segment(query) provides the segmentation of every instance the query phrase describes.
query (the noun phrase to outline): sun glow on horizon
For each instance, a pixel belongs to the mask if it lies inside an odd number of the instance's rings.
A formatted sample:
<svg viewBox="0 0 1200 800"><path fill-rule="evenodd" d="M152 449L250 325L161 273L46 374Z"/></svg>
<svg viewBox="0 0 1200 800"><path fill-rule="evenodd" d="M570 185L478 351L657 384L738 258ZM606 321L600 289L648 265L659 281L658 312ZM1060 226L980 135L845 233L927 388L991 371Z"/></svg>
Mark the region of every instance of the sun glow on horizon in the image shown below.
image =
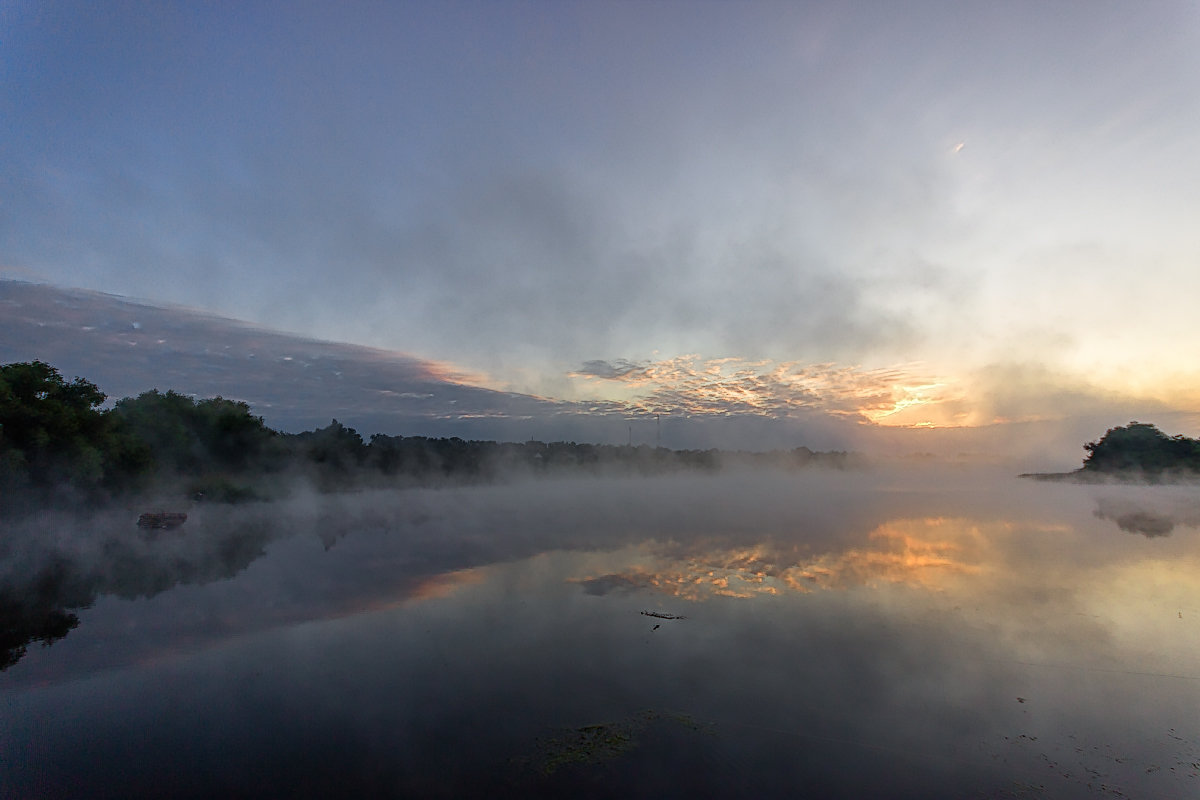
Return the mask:
<svg viewBox="0 0 1200 800"><path fill-rule="evenodd" d="M813 364L732 358L703 359L694 354L648 362L592 361L568 375L585 401L618 413L705 416L747 415L778 419L796 418L815 413L876 428L952 429L1061 420L1101 399L1115 407L1172 408L1181 412L1200 403L1200 377L1175 373L1160 380L1148 373L1119 380L1104 373L1035 364L1000 363L964 371L933 367L921 361L874 368L828 362Z"/></svg>
<svg viewBox="0 0 1200 800"><path fill-rule="evenodd" d="M871 369L827 363L813 364L751 360L730 357L702 360L694 354L660 361L636 364L629 362L590 362L568 377L584 382L585 387L601 387L611 402L631 413L680 413L688 415L722 415L743 414L780 418L807 412L821 412L866 424L890 427L956 427L967 423L963 405L964 392L954 379L929 376L921 363Z"/></svg>

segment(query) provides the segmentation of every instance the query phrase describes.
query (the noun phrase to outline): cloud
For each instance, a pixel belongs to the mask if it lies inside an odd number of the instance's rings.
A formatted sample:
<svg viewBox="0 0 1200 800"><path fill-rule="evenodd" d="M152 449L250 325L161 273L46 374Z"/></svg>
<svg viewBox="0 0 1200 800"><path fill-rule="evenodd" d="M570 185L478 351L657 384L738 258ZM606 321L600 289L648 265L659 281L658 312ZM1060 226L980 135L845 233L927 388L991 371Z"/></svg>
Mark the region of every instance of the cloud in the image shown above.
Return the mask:
<svg viewBox="0 0 1200 800"><path fill-rule="evenodd" d="M857 450L870 454L930 452L955 458L1021 459L1018 472L1077 467L1083 443L1130 419L1153 420L1172 432L1190 432L1197 420L1160 400L1124 396L1039 364L998 364L964 378L946 377L920 362L880 368L742 358L592 359L567 375L569 400L487 388L488 379L453 365L398 352L299 337L181 307L154 306L100 293L0 280L0 361L47 360L69 377L79 375L94 382L113 399L154 388L244 400L273 427L292 431L324 426L334 417L361 432L522 441L530 439L659 445L680 448Z"/></svg>
<svg viewBox="0 0 1200 800"><path fill-rule="evenodd" d="M253 44L221 15L193 30L168 13L150 26L201 67L184 70L143 27L105 22L113 41L89 41L83 21L66 20L66 43L84 39L98 58L127 45L131 60L105 59L106 72L77 76L84 86L99 83L110 105L99 104L77 85L68 96L93 126L76 131L70 115L37 99L64 95L52 69L41 70L26 103L57 119L85 142L83 159L72 135L49 136L42 150L8 164L19 200L4 220L15 258L57 281L196 306L311 336L410 351L507 374L528 363L576 362L591 352L753 352L776 358L843 359L870 347L898 348L918 334L906 310L875 302L874 278L861 276L861 225L886 219L890 238L938 218L936 177L912 160L891 164L895 138L868 137L868 147L834 146L861 121L832 88L806 79L805 92L831 102L818 116L791 102L790 50L745 52L724 37L726 23L789 47L806 14L789 14L790 25L710 9L684 27L711 45L700 62L662 47L684 33L674 15L652 12L632 30L589 12L556 12L546 24L568 26L580 39L568 48L522 30L519 59L509 19L428 11L415 18L351 14L333 21L319 11L276 22ZM287 72L245 70L251 52L336 29L354 37L330 42L331 60L289 59ZM52 65L73 57L59 41L41 41L33 63ZM909 269L878 251L872 260L901 281ZM610 45L619 30L621 56ZM680 90L707 83L708 92Z"/></svg>
<svg viewBox="0 0 1200 800"><path fill-rule="evenodd" d="M185 308L152 306L90 291L57 289L49 286L0 281L0 361L44 360L54 365L69 378L77 374L90 380L115 399L156 388L203 396L218 395L247 402L273 426L291 430L327 424L333 415L347 422L380 425L363 433L395 431L398 426L419 427L488 418L515 420L551 416L568 409L551 401L483 388L473 383L474 377L451 365L394 352L292 336Z"/></svg>
<svg viewBox="0 0 1200 800"><path fill-rule="evenodd" d="M577 372L572 374L584 377L593 377L612 380L621 379L633 371L640 369L636 364L623 360L610 361L600 360L589 360L584 363Z"/></svg>
<svg viewBox="0 0 1200 800"><path fill-rule="evenodd" d="M826 431L840 427L845 440L872 453L927 449L942 454L972 452L998 457L1023 456L1039 450L1043 457L1073 457L1083 443L1114 424L1137 418L1160 420L1169 426L1188 428L1196 423L1190 414L1154 396L1141 396L1102 386L1083 375L1037 362L1001 362L958 376L940 374L927 364L912 363L872 369L828 363L818 364L737 358L703 359L695 354L653 361L592 360L568 375L581 386L580 392L620 398L611 405L635 416L668 415L701 419L757 419L812 424L823 418Z"/></svg>
<svg viewBox="0 0 1200 800"><path fill-rule="evenodd" d="M937 364L938 375L990 361L1041 356L1049 339L1072 340L1093 364L1119 361L1119 371L1152 357L1187 367L1171 342L1189 338L1193 243L1185 221L1196 214L1182 180L1197 164L1177 98L1191 95L1193 50L1174 11L1159 10L1113 28L1109 20L1048 12L1037 19L1002 8L947 15L932 7L889 18L857 9L712 6L684 16L669 4L656 8L527 10L305 11L263 17L251 36L241 17L218 9L192 14L73 11L15 12L8 45L24 70L0 99L21 132L6 140L3 262L55 281L186 304L309 336L405 351L487 372L493 385L546 396L567 366L615 352L636 361L692 353L800 363ZM1046 77L1031 96L1028 74Z"/></svg>
<svg viewBox="0 0 1200 800"><path fill-rule="evenodd" d="M950 389L946 379L937 379L922 371L921 365L902 365L890 368L870 369L826 363L810 364L736 358L702 359L696 355L685 356L640 364L628 361L591 360L569 375L587 381L605 381L636 394L627 404L639 413L672 413L702 415L753 415L780 419L803 412L820 412L860 421L887 424L889 416L912 406L942 403Z"/></svg>

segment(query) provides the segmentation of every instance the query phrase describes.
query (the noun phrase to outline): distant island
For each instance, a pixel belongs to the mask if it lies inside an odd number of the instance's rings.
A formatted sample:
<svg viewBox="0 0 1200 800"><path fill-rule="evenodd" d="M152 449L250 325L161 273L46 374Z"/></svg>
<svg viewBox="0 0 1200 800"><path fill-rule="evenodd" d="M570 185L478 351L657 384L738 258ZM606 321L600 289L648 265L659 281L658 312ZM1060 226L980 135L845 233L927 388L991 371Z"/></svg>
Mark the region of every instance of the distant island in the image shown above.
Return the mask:
<svg viewBox="0 0 1200 800"><path fill-rule="evenodd" d="M761 453L709 450L673 450L661 447L530 441L520 443L373 434L366 442L357 431L334 420L326 427L291 435L269 428L245 403L218 397L198 400L175 392L152 390L116 401L112 408L102 409L107 397L95 384L78 377L68 383L55 367L40 361L0 364L0 513L21 514L48 507L88 509L118 498L151 500L179 505L197 502L233 503L280 498L299 480L321 491L495 481L524 475L589 474L654 474L682 470L711 470L730 465L793 468L816 466L848 468L860 465L859 456L844 452L817 452L805 447Z"/></svg>
<svg viewBox="0 0 1200 800"><path fill-rule="evenodd" d="M1067 473L1026 473L1019 476L1036 480L1092 483L1116 481L1123 482L1156 483L1190 482L1200 480L1200 441L1179 435L1169 436L1152 424L1133 421L1127 425L1110 428L1099 441L1086 443L1084 447L1088 454L1080 468Z"/></svg>

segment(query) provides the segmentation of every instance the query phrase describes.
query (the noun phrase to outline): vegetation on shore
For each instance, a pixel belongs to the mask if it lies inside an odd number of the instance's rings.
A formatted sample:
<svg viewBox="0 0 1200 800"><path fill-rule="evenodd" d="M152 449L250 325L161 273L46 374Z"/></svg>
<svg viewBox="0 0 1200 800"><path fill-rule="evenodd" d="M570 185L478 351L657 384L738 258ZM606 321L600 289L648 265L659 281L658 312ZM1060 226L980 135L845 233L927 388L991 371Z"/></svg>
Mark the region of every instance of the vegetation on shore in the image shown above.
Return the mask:
<svg viewBox="0 0 1200 800"><path fill-rule="evenodd" d="M1200 479L1200 441L1179 435L1169 436L1152 424L1133 421L1127 425L1110 428L1101 439L1083 445L1088 454L1080 468L1069 473L1031 473L1021 476L1042 480L1094 482L1114 480L1159 483Z"/></svg>
<svg viewBox="0 0 1200 800"><path fill-rule="evenodd" d="M803 447L766 454L534 441L518 443L374 434L366 442L358 432L334 420L327 427L290 435L269 428L245 403L217 397L197 400L177 392L152 390L117 401L111 409L102 409L107 396L83 377L69 382L51 365L35 361L0 365L0 512L15 513L47 507L83 507L121 496L151 494L168 499L237 502L275 497L299 477L326 491L366 487L495 480L514 474L573 472L653 474L676 470L712 470L723 464L794 467L816 464L838 467L853 466L855 457L844 452L822 453Z"/></svg>

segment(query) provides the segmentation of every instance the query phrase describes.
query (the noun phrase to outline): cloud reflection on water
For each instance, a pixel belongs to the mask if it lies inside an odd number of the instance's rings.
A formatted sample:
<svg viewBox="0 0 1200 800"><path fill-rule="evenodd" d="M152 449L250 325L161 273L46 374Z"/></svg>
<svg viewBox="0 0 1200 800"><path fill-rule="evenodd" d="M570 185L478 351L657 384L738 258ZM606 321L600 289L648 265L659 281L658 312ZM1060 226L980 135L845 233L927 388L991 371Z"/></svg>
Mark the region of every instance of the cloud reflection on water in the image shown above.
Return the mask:
<svg viewBox="0 0 1200 800"><path fill-rule="evenodd" d="M719 596L747 598L789 592L807 592L883 582L908 583L935 589L949 577L978 574L982 565L971 561L970 549L978 550L983 533L968 520L930 519L898 520L883 524L867 535L867 546L806 556L798 547L784 548L763 543L749 548L715 549L689 553L680 544L651 546L656 563L635 565L627 571L575 579L589 594L602 595L610 591L648 589L693 601Z"/></svg>
<svg viewBox="0 0 1200 800"><path fill-rule="evenodd" d="M119 513L82 525L51 516L13 531L4 560L7 591L20 594L25 581L53 567L62 586L90 588L49 604L60 611L79 610L96 597L168 595L154 605L170 618L152 627L163 637L135 637L128 644L139 651L177 636L195 642L314 619L335 618L453 592L457 587L486 579L480 571L492 565L559 551L581 554L574 579L591 595L648 590L689 600L723 596L744 597L895 584L979 592L989 572L999 572L1009 584L1041 585L1041 572L1072 548L1085 562L1104 552L1096 537L1081 551L1077 528L1091 498L1078 487L1049 487L1008 480L1004 492L980 491L976 479L936 471L914 474L879 471L855 474L747 472L656 479L560 480L445 490L376 491L345 495L319 495L299 489L286 503L196 509L184 535L151 542L140 536ZM175 600L169 591L177 583L208 583L197 595ZM70 639L111 617L84 612L87 624ZM224 581L249 567L259 574L248 580ZM75 661L46 657L46 664L69 668ZM1099 499L1101 509L1129 499Z"/></svg>
<svg viewBox="0 0 1200 800"><path fill-rule="evenodd" d="M802 785L819 795L967 796L1045 785L1045 795L1089 797L1092 769L1109 786L1163 795L1196 786L1185 767L1199 732L1195 537L1133 538L1091 512L1111 488L980 481L954 473L687 475L652 480L568 480L430 491L297 494L288 503L239 510L224 519L215 508L181 539L157 544L180 565L190 549L207 552L194 537L223 530L239 514L270 532L260 555L229 579L182 585L133 601L101 595L70 635L0 675L10 750L36 770L40 755L53 753L59 773L134 789L120 725L155 732L143 762L172 765L186 795L234 793L265 768L280 787L344 785L367 795L470 794L496 788L498 774L528 797L556 789L581 796L651 796L721 787L732 796L777 793ZM680 711L712 728L711 737L656 729L613 761L543 776L510 772L548 729L626 719L644 708ZM4 557L67 552L87 574L111 574L86 531L63 529ZM193 759L201 731L240 731L204 742L214 773L199 775ZM648 607L689 618L667 622L639 615ZM34 786L32 772L13 770L13 785ZM74 730L89 729L99 743L82 748Z"/></svg>

